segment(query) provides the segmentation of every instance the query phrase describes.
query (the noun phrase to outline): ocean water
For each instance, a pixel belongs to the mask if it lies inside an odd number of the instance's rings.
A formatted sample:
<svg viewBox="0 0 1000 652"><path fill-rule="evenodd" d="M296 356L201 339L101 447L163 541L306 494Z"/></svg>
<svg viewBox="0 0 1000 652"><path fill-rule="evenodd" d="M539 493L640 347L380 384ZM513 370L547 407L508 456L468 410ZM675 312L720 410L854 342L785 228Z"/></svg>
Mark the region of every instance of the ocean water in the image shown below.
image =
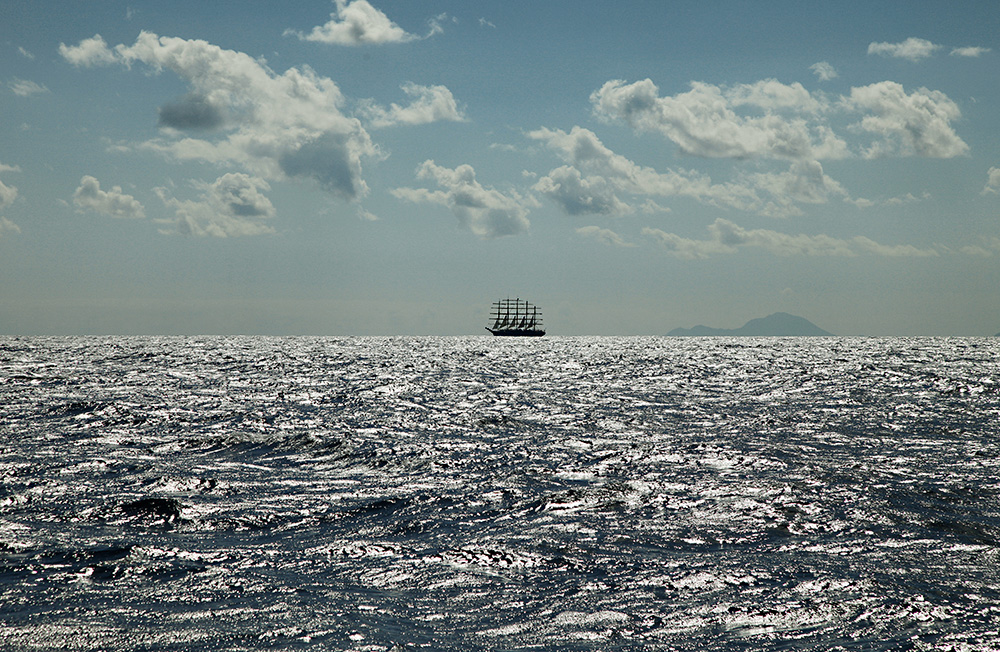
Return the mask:
<svg viewBox="0 0 1000 652"><path fill-rule="evenodd" d="M1000 338L433 338L7 338L0 338L0 650L1000 650Z"/></svg>

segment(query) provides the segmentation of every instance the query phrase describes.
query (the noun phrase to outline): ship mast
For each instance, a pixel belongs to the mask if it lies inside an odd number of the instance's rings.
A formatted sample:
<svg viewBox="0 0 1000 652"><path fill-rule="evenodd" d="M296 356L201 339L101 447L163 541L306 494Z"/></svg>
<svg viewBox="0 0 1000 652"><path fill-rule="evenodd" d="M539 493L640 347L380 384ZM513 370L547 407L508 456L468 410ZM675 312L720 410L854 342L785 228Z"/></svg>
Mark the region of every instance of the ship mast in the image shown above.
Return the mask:
<svg viewBox="0 0 1000 652"><path fill-rule="evenodd" d="M499 299L492 304L490 318L492 325L486 327L495 335L507 335L540 336L546 333L541 327L542 319L538 308L527 301L523 301L518 297L513 299L507 298Z"/></svg>

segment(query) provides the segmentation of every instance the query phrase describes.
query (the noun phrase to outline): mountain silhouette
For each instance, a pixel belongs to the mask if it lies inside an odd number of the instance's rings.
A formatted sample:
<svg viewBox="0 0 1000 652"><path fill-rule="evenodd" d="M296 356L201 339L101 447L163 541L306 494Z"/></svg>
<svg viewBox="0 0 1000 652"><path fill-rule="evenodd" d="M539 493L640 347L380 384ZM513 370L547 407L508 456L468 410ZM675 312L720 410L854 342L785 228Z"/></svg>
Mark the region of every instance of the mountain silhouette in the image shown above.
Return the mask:
<svg viewBox="0 0 1000 652"><path fill-rule="evenodd" d="M763 318L752 319L743 326L736 329L721 329L698 325L690 329L678 328L669 332L667 336L806 336L830 336L830 333L818 327L806 319L786 313L778 312Z"/></svg>

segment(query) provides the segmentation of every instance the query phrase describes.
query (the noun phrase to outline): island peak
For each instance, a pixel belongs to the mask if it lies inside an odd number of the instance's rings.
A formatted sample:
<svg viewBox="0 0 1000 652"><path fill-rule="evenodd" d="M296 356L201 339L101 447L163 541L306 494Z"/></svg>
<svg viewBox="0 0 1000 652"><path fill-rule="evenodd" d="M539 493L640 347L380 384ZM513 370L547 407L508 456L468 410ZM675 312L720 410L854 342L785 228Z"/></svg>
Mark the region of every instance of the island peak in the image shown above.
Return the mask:
<svg viewBox="0 0 1000 652"><path fill-rule="evenodd" d="M766 317L753 319L737 329L721 329L698 325L690 329L678 328L669 332L668 336L690 337L695 336L756 336L760 337L811 336L830 336L830 333L820 328L805 318L778 311Z"/></svg>

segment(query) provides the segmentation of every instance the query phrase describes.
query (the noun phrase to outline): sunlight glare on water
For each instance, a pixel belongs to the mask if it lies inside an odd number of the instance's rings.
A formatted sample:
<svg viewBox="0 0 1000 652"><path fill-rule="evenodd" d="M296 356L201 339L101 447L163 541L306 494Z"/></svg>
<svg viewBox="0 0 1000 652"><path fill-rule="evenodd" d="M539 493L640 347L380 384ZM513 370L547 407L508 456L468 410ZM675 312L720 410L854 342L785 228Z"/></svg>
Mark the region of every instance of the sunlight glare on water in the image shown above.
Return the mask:
<svg viewBox="0 0 1000 652"><path fill-rule="evenodd" d="M1000 345L996 339L732 338L91 338L0 338L0 647L12 650L59 649L358 649L789 650L1000 649L998 418L1000 414Z"/></svg>

